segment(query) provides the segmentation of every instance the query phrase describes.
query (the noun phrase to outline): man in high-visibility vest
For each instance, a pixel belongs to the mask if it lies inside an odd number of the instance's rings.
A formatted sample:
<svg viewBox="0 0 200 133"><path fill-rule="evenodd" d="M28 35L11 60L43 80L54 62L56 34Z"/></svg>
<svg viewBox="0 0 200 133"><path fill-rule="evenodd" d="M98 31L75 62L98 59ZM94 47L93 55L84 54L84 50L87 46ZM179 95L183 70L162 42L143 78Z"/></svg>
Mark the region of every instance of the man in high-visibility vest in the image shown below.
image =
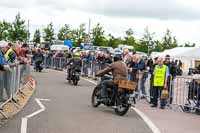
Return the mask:
<svg viewBox="0 0 200 133"><path fill-rule="evenodd" d="M4 55L8 63L12 63L10 64L14 63L15 59L16 61L16 56L17 56L15 51L13 49L13 44L10 43L9 42L5 51L5 54Z"/></svg>
<svg viewBox="0 0 200 133"><path fill-rule="evenodd" d="M167 78L169 75L169 69L165 64L164 66L163 59L164 58L160 57L158 59L158 65L155 66L154 73L153 84L153 88L152 93L153 91L153 96L152 103L153 103L152 107L157 107L158 103L158 99L161 94L161 93L165 88L167 91ZM166 103L166 99L160 99L160 108L163 109L165 108Z"/></svg>

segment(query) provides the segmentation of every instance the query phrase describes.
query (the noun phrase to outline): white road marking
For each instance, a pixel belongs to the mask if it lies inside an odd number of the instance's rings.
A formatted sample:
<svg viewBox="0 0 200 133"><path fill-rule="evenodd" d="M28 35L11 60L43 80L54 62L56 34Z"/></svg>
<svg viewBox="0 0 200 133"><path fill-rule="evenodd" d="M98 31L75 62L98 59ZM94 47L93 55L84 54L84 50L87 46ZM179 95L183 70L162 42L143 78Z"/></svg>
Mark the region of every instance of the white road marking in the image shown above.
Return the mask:
<svg viewBox="0 0 200 133"><path fill-rule="evenodd" d="M43 99L35 98L35 100L40 107L41 109L38 110L27 116L22 118L21 129L21 133L27 133L27 123L28 119L33 117L44 111L45 111L46 108L45 107L41 102L42 101L50 101L50 99Z"/></svg>
<svg viewBox="0 0 200 133"><path fill-rule="evenodd" d="M97 85L97 83L96 82L89 79L86 79L81 77L81 79L85 80L93 84Z"/></svg>
<svg viewBox="0 0 200 133"><path fill-rule="evenodd" d="M27 120L29 119L25 118L22 118L21 129L21 133L27 133Z"/></svg>
<svg viewBox="0 0 200 133"><path fill-rule="evenodd" d="M35 112L25 117L25 118L29 118L33 117L42 112L46 110L45 109L42 109L38 110Z"/></svg>
<svg viewBox="0 0 200 133"><path fill-rule="evenodd" d="M152 121L142 112L138 109L134 107L131 107L137 114L141 116L141 118L145 121L148 126L153 132L154 133L162 133L160 131Z"/></svg>

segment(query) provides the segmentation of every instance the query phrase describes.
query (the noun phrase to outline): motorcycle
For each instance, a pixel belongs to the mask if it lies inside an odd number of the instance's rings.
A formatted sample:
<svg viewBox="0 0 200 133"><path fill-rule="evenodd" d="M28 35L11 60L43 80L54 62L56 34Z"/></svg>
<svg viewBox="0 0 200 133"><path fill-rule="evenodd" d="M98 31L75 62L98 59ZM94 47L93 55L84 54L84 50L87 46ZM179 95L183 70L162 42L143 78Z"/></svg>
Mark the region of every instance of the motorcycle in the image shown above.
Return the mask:
<svg viewBox="0 0 200 133"><path fill-rule="evenodd" d="M80 80L80 70L76 68L72 68L70 72L70 75L68 79L67 79L69 82L70 84L71 82L72 81L74 85L78 85L78 81ZM74 65L72 63L69 65ZM69 74L69 73L68 72L68 74Z"/></svg>
<svg viewBox="0 0 200 133"><path fill-rule="evenodd" d="M112 78L111 76L107 75L104 76L100 78L102 79L100 81L94 89L92 95L91 102L92 106L96 108L97 107L101 104L102 104L114 110L117 115L122 116L126 114L131 106L132 105L136 104L136 100L135 95L133 90L129 90L120 88L116 85L114 88L107 88L107 95L108 93L107 99L105 104L105 102L101 102L100 97L101 99L100 93L101 89L101 85L104 80L111 80Z"/></svg>
<svg viewBox="0 0 200 133"><path fill-rule="evenodd" d="M35 64L35 68L33 68L37 71L35 72L41 72L43 69L42 65L42 61L36 61Z"/></svg>

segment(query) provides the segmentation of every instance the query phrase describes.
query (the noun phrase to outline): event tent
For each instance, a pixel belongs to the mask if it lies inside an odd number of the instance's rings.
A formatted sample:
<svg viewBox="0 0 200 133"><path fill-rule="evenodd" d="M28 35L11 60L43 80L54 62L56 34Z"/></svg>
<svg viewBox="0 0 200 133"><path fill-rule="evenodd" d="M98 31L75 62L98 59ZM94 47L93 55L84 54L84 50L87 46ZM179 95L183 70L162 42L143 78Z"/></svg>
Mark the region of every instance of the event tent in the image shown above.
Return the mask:
<svg viewBox="0 0 200 133"><path fill-rule="evenodd" d="M173 60L181 60L183 64L183 72L186 73L189 71L189 68L193 68L198 65L199 65L200 61L200 47L177 47L172 49L171 49L163 51L163 52L152 55L152 58L159 57L159 56L164 57L167 55L170 55Z"/></svg>

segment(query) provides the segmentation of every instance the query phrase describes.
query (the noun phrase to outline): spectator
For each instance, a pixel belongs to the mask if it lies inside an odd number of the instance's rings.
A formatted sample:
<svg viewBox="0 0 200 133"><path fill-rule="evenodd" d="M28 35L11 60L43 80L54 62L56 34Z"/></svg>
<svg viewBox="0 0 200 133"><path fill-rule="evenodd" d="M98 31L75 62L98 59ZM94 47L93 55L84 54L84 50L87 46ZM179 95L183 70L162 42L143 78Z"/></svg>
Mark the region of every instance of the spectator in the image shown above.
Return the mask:
<svg viewBox="0 0 200 133"><path fill-rule="evenodd" d="M138 78L139 82L138 85L139 83L138 87L138 91L140 91L141 90L143 95L144 95L145 97L146 93L145 83L148 76L148 74L144 71L146 70L146 66L144 60L141 59L143 58L139 55L136 55L136 67L138 71Z"/></svg>
<svg viewBox="0 0 200 133"><path fill-rule="evenodd" d="M132 69L131 68L132 62L133 64L133 60L132 56L129 56L127 61L126 64L128 68L128 80L131 81L132 77L132 71L131 72Z"/></svg>
<svg viewBox="0 0 200 133"><path fill-rule="evenodd" d="M154 72L153 87L153 100L152 98L153 105L150 107L157 107L158 103L159 94L161 95L163 91L167 89L167 82L169 74L169 69L165 64L164 66L163 59L164 58L160 57L158 59L158 65L155 66ZM160 108L163 109L164 109L166 104L166 100L160 97Z"/></svg>
<svg viewBox="0 0 200 133"><path fill-rule="evenodd" d="M24 43L21 47L21 49L19 51L19 58L22 62L23 64L27 64L28 62L28 58L27 54L29 46L27 45L29 44Z"/></svg>
<svg viewBox="0 0 200 133"><path fill-rule="evenodd" d="M104 57L105 59L103 52L100 52L97 58L97 63L99 64L99 68L101 71L104 67Z"/></svg>
<svg viewBox="0 0 200 133"><path fill-rule="evenodd" d="M87 71L88 77L91 77L92 76L92 72L91 74L92 70L91 69L92 57L89 51L86 51L86 61Z"/></svg>
<svg viewBox="0 0 200 133"><path fill-rule="evenodd" d="M132 57L132 61L130 65L131 70L130 68L131 74L131 79L129 80L136 82L137 82L137 77L136 79L137 72L136 63L137 65L136 59L136 55L133 55Z"/></svg>
<svg viewBox="0 0 200 133"><path fill-rule="evenodd" d="M167 55L166 54L164 63L167 67L168 65L169 70L169 74L170 74L168 77L168 83L167 83L170 94L170 104L171 104L173 100L173 96L172 98L174 89L173 86L174 80L177 74L177 65L176 67L175 62L171 61L173 62L169 61L171 60L170 55Z"/></svg>
<svg viewBox="0 0 200 133"><path fill-rule="evenodd" d="M150 79L150 89L149 87L150 95L150 104L154 103L152 102L153 100L153 81L154 77L153 73L154 75L154 70L156 66L157 64L158 66L158 57L156 57L155 59L154 57L154 62L152 66L153 67L150 67L149 71L151 76Z"/></svg>
<svg viewBox="0 0 200 133"><path fill-rule="evenodd" d="M2 51L2 46L0 46L0 70L3 71L9 71L10 69L10 67L4 56L4 55Z"/></svg>
<svg viewBox="0 0 200 133"><path fill-rule="evenodd" d="M17 55L14 49L12 48L14 48L13 44L9 43L8 44L6 48L5 49L5 53L4 51L5 54L4 55L8 63L12 64L15 63Z"/></svg>
<svg viewBox="0 0 200 133"><path fill-rule="evenodd" d="M112 60L109 53L104 53L104 61L103 59L104 64L111 64L112 62Z"/></svg>
<svg viewBox="0 0 200 133"><path fill-rule="evenodd" d="M130 56L128 48L127 50L126 48L123 52L123 60L126 64L128 60L129 55Z"/></svg>

